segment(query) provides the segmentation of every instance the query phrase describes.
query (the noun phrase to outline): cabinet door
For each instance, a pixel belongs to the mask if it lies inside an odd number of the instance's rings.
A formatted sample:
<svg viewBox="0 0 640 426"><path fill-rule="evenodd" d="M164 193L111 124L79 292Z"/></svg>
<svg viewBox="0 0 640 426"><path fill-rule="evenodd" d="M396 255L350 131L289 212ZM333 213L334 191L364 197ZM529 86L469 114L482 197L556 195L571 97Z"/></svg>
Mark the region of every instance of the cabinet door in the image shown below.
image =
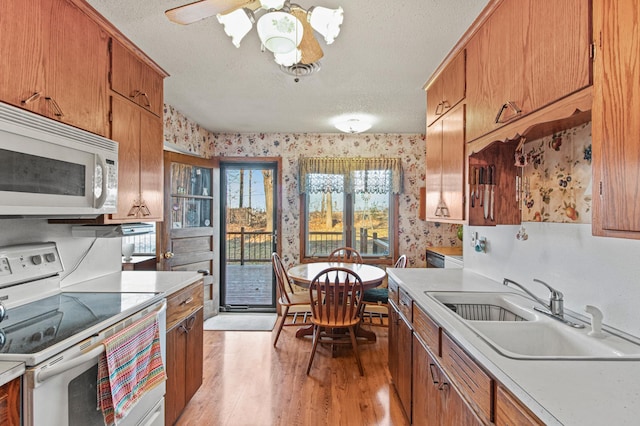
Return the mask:
<svg viewBox="0 0 640 426"><path fill-rule="evenodd" d="M113 39L111 49L111 89L148 110L157 116L162 117L163 109L163 78L128 49Z"/></svg>
<svg viewBox="0 0 640 426"><path fill-rule="evenodd" d="M47 78L45 90L47 97L51 98L49 115L69 124L104 136L108 135L109 125L108 119L109 101L107 92L108 84L108 36L105 31L74 5L70 2L61 0L55 1L49 0L42 3L53 4L49 16L51 20L49 31L46 36L49 44L47 55L46 73ZM62 116L56 116L54 101L60 109Z"/></svg>
<svg viewBox="0 0 640 426"><path fill-rule="evenodd" d="M398 338L399 316L398 310L394 303L389 303L389 317L388 340L388 362L391 379L394 384L397 387L399 361Z"/></svg>
<svg viewBox="0 0 640 426"><path fill-rule="evenodd" d="M202 383L203 375L203 309L200 309L186 320L187 336L187 359L185 379L185 401L188 403L200 387Z"/></svg>
<svg viewBox="0 0 640 426"><path fill-rule="evenodd" d="M433 81L427 90L427 125L429 126L435 121L461 101L465 96L465 53L463 50L453 59Z"/></svg>
<svg viewBox="0 0 640 426"><path fill-rule="evenodd" d="M34 94L39 93L40 97L44 98L46 64L45 57L48 47L48 40L44 35L44 27L48 26L52 3L39 0L2 0L0 4L0 51L2 55L0 62L0 100L41 114L46 115L47 110L44 99L37 98ZM30 100L25 105L21 102L26 100Z"/></svg>
<svg viewBox="0 0 640 426"><path fill-rule="evenodd" d="M167 332L166 353L167 353L166 366L166 372L167 376L165 402L165 425L172 425L179 416L186 404L186 374L185 367L187 364L187 354L186 350L187 342L187 334L182 322L175 327Z"/></svg>
<svg viewBox="0 0 640 426"><path fill-rule="evenodd" d="M444 203L447 207L448 213L447 219L454 220L464 220L464 196L465 144L464 140L465 118L465 106L461 105L442 118L443 123L442 128L442 194Z"/></svg>
<svg viewBox="0 0 640 426"><path fill-rule="evenodd" d="M418 426L432 426L440 423L439 415L441 402L441 396L438 390L439 381L437 364L433 360L430 354L420 340L414 336L413 341L413 377L412 392L413 396L412 411L412 424Z"/></svg>
<svg viewBox="0 0 640 426"><path fill-rule="evenodd" d="M141 219L148 221L163 221L163 181L164 177L163 168L163 125L162 120L158 117L145 111L141 111L140 114L140 188L141 202L146 208L142 208L140 212Z"/></svg>
<svg viewBox="0 0 640 426"><path fill-rule="evenodd" d="M514 397L509 394L500 384L497 388L496 396L495 421L496 426L536 426L544 424L532 414Z"/></svg>
<svg viewBox="0 0 640 426"><path fill-rule="evenodd" d="M593 116L593 185L594 189L593 206L593 234L640 239L640 167L640 121L637 114L640 109L640 87L637 78L639 72L638 29L640 22L640 10L636 2L616 0L596 0L594 4L594 39L599 40L595 60L595 67Z"/></svg>
<svg viewBox="0 0 640 426"><path fill-rule="evenodd" d="M397 335L398 339L398 376L396 386L405 413L411 421L412 381L412 331L408 324L400 317L398 324L398 331Z"/></svg>
<svg viewBox="0 0 640 426"><path fill-rule="evenodd" d="M441 407L442 419L441 425L446 426L479 426L484 424L471 408L467 405L457 388L452 385L449 379L444 372L440 370L442 384L443 402Z"/></svg>
<svg viewBox="0 0 640 426"><path fill-rule="evenodd" d="M7 426L18 426L21 424L20 413L20 392L21 378L19 377L0 387L0 424Z"/></svg>
<svg viewBox="0 0 640 426"><path fill-rule="evenodd" d="M590 47L590 0L518 0L520 1L503 1L470 41L467 47L467 88L468 110L467 141L471 141L520 117L545 106L561 98L588 86L591 82L589 51Z"/></svg>
<svg viewBox="0 0 640 426"><path fill-rule="evenodd" d="M100 27L73 4L64 0L7 0L0 3L0 26L2 30L0 37L0 49L2 56L0 63L0 99L6 102L104 136L108 135L108 105L107 88L108 64L107 35Z"/></svg>
<svg viewBox="0 0 640 426"><path fill-rule="evenodd" d="M139 203L140 189L140 120L141 112L136 105L118 96L111 96L112 112L111 138L119 143L118 168L118 212L110 215L111 220L135 220L137 212L133 207Z"/></svg>
<svg viewBox="0 0 640 426"><path fill-rule="evenodd" d="M426 217L429 219L439 219L439 210L442 192L442 131L443 125L441 120L426 129Z"/></svg>
<svg viewBox="0 0 640 426"><path fill-rule="evenodd" d="M435 220L464 220L464 177L465 155L464 151L465 105L459 105L427 129L426 178L426 217Z"/></svg>

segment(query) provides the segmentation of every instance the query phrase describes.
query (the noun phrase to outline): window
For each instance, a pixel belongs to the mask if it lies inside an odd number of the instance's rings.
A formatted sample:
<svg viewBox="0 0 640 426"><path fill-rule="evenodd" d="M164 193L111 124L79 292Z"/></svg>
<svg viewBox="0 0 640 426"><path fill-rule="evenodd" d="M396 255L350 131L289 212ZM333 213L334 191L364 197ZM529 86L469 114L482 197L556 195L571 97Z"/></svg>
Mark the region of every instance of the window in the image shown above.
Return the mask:
<svg viewBox="0 0 640 426"><path fill-rule="evenodd" d="M329 159L308 158L301 160L300 174L303 212L301 224L304 228L302 245L303 257L327 257L334 249L344 246L355 247L364 257L393 258L394 237L397 233L397 214L396 209L401 177L398 159Z"/></svg>

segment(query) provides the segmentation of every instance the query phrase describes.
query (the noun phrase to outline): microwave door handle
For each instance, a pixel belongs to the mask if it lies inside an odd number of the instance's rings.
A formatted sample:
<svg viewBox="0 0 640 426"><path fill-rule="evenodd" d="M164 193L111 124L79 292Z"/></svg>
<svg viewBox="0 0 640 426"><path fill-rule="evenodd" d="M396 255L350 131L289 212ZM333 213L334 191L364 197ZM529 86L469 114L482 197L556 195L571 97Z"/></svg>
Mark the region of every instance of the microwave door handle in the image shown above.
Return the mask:
<svg viewBox="0 0 640 426"><path fill-rule="evenodd" d="M41 383L52 377L60 374L84 363L98 356L105 351L105 346L102 344L99 345L85 354L82 355L67 362L62 363L50 368L44 369L39 372L36 377L36 382Z"/></svg>
<svg viewBox="0 0 640 426"><path fill-rule="evenodd" d="M102 178L101 187L102 189L101 196L94 200L94 208L98 209L102 208L106 200L107 196L107 181L108 183L107 173L108 173L105 161L99 154L95 154L95 161L96 167L100 167L102 171ZM95 182L94 187L95 189Z"/></svg>

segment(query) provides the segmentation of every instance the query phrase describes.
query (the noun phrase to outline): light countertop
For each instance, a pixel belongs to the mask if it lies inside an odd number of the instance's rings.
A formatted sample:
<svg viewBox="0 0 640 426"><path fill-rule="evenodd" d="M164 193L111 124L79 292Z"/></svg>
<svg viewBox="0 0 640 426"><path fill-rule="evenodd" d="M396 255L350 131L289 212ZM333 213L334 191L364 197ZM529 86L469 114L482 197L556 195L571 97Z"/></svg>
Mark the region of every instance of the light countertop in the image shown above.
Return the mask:
<svg viewBox="0 0 640 426"><path fill-rule="evenodd" d="M406 268L388 270L389 276L403 288L435 321L491 374L517 397L544 422L551 425L637 425L640 418L640 361L546 360L520 360L503 357L461 322L456 315L427 296L424 291L512 291L500 283L464 269Z"/></svg>
<svg viewBox="0 0 640 426"><path fill-rule="evenodd" d="M0 361L0 386L5 384L18 377L22 376L25 372L25 364L21 362Z"/></svg>
<svg viewBox="0 0 640 426"><path fill-rule="evenodd" d="M150 293L161 293L166 296L170 295L191 284L201 278L202 274L191 271L120 271L100 277L69 286L64 288L65 291L96 292L118 292L129 293L133 292Z"/></svg>

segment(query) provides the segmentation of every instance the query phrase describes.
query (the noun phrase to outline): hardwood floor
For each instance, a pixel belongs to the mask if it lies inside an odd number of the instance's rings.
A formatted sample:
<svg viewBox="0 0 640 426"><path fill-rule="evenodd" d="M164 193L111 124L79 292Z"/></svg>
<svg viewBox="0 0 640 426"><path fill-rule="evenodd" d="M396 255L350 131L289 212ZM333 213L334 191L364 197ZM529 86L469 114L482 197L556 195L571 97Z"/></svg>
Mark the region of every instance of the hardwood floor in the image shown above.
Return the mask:
<svg viewBox="0 0 640 426"><path fill-rule="evenodd" d="M273 334L266 332L236 332L204 331L204 382L177 422L178 425L261 426L276 425L386 425L401 426L409 425L402 412L398 398L391 384L387 364L388 351L387 328L373 327L377 337L377 343L362 343L359 347L365 375L361 378L350 347L339 347L333 359L329 347L319 347L309 377L305 373L311 346L311 340L294 338L296 327L284 327L276 349L272 344Z"/></svg>

